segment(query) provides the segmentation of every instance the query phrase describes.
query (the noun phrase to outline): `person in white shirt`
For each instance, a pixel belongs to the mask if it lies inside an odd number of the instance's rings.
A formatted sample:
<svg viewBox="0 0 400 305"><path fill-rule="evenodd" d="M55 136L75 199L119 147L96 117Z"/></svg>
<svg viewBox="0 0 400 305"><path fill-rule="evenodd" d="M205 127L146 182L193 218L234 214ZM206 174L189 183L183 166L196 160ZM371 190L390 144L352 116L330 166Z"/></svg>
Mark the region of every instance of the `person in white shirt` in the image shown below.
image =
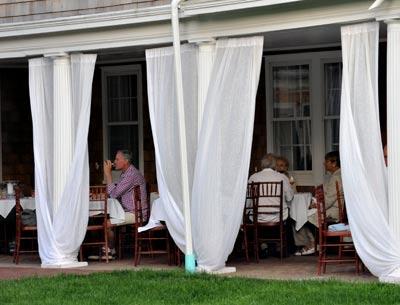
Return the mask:
<svg viewBox="0 0 400 305"><path fill-rule="evenodd" d="M267 154L262 158L261 163L261 171L251 175L248 181L249 183L254 182L278 182L283 181L283 220L286 220L288 216L288 208L287 203L293 199L294 194L293 190L290 185L289 180L285 175L275 171L276 163L276 157L272 154ZM279 214L277 213L275 214L262 214L258 216L258 222L279 222ZM263 204L279 205L279 198L261 198L258 200L263 200Z"/></svg>

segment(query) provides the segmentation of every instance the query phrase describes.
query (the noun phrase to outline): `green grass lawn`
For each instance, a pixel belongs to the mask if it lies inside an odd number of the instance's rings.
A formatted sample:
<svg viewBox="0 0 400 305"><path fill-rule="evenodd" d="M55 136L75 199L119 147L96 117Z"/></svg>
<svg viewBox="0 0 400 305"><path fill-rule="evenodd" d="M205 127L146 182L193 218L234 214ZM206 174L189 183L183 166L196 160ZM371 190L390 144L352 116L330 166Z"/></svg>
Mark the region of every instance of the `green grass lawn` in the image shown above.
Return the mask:
<svg viewBox="0 0 400 305"><path fill-rule="evenodd" d="M267 304L271 305L286 304L400 304L400 286L376 283L354 283L334 281L279 281L220 277L201 274L189 275L181 271L145 271L127 271L86 275L62 275L54 277L36 278L30 278L18 280L8 280L0 282L0 304L107 304L111 305L134 304L247 304Z"/></svg>

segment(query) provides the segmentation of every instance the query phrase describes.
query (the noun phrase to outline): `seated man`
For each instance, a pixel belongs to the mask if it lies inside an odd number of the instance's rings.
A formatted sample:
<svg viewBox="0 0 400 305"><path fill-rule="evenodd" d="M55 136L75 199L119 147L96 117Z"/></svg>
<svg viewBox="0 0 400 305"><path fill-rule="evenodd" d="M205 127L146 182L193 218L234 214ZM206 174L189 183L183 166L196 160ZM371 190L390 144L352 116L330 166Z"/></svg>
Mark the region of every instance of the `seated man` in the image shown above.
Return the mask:
<svg viewBox="0 0 400 305"><path fill-rule="evenodd" d="M339 207L337 198L336 181L338 181L341 192L342 190L342 184L339 153L337 150L326 154L324 164L327 175L326 179L323 185L325 203L326 215L330 222L339 222ZM307 255L315 253L314 243L315 245L315 237L306 223L298 232L293 228L295 245L302 248L294 254L296 255ZM317 227L318 225L316 212L308 217L308 222ZM316 204L312 204L309 208L315 208Z"/></svg>
<svg viewBox="0 0 400 305"><path fill-rule="evenodd" d="M261 161L261 171L254 174L249 178L248 182L276 182L283 181L283 195L284 199L283 206L283 219L286 220L288 216L288 211L287 202L290 202L293 198L294 194L292 189L290 186L289 179L285 175L275 171L276 165L276 157L272 154L266 154ZM258 222L279 222L279 213L275 214L262 214L258 216ZM278 198L260 198L264 204L279 204Z"/></svg>
<svg viewBox="0 0 400 305"><path fill-rule="evenodd" d="M122 172L118 181L114 182L112 180L112 162L109 160L104 161L104 174L107 185L107 190L109 197L117 199L121 204L125 212L125 220L123 223L119 223L118 225L131 224L135 222L135 209L133 199L133 190L135 186L140 185L142 207L147 207L147 199L146 182L141 172L132 165L132 159L133 157L131 152L126 150L119 150L116 154L114 165L116 170L121 170ZM109 251L113 256L115 252L114 245L114 232L109 229L109 243L111 250Z"/></svg>

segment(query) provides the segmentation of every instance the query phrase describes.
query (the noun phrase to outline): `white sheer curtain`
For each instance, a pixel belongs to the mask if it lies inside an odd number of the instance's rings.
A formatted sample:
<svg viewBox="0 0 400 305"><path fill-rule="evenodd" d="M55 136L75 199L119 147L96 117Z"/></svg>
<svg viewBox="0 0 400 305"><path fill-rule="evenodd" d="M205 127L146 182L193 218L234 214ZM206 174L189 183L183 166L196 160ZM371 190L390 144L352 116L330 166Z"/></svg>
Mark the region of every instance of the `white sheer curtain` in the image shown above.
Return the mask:
<svg viewBox="0 0 400 305"><path fill-rule="evenodd" d="M185 252L185 231L183 214L181 164L179 149L179 137L178 114L176 99L174 64L174 51L172 47L146 50L147 74L149 108L156 158L157 180L161 203L158 207L164 207L165 220L172 237L181 250ZM183 81L185 108L189 179L189 187L191 191L197 146L197 68L198 48L193 45L183 45L181 49Z"/></svg>
<svg viewBox="0 0 400 305"><path fill-rule="evenodd" d="M186 45L182 46L182 61L184 85L190 187L192 191L191 209L194 250L199 266L206 270L218 270L224 267L227 258L232 249L239 229L244 202L249 164L254 118L255 97L258 84L262 55L263 39L259 37L253 38L217 40L215 59L203 115L202 127L199 133L199 143L197 147L197 61L198 51L196 46ZM149 105L156 155L157 176L160 195L166 216L166 223L175 241L181 249L185 251L184 228L182 205L178 130L174 78L173 53L172 48L146 50Z"/></svg>
<svg viewBox="0 0 400 305"><path fill-rule="evenodd" d="M261 65L263 42L261 36L252 38L230 39L217 40L216 53L205 105L198 146L193 187L191 212L194 249L199 267L209 270L218 270L224 267L228 256L231 252L240 226L245 196L250 160L254 121L255 101Z"/></svg>
<svg viewBox="0 0 400 305"><path fill-rule="evenodd" d="M341 106L340 129L340 147L342 170L342 177L350 227L358 254L369 270L376 276L384 277L390 274L400 267L400 247L389 228L388 219L387 177L383 158L379 119L378 98L378 50L379 28L378 23L367 23L342 27L343 76Z"/></svg>
<svg viewBox="0 0 400 305"><path fill-rule="evenodd" d="M56 99L54 95L56 90L54 86L57 82L54 76L55 60L48 58L29 59L29 82L32 117L35 166L35 174L36 204L38 233L39 251L43 266L65 266L76 263L79 248L85 234L88 218L89 178L87 137L89 125L92 82L96 55L73 54L67 61L71 80L68 91L71 112L72 140L72 160L67 160L69 168L57 208L54 208L55 202L55 188L54 177L57 173L53 172L55 156L55 139L62 136L62 130L54 130L55 107L53 104Z"/></svg>

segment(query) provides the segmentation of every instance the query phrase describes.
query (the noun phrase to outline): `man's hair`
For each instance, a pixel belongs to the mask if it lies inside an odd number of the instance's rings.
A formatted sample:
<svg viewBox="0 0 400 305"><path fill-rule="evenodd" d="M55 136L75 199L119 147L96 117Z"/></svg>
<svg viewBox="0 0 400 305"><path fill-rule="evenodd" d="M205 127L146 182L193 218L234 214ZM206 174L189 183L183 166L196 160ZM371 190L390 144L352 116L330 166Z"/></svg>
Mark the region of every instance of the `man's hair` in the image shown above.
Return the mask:
<svg viewBox="0 0 400 305"><path fill-rule="evenodd" d="M275 169L276 165L276 158L274 154L268 153L261 159L261 169L267 169L265 168Z"/></svg>
<svg viewBox="0 0 400 305"><path fill-rule="evenodd" d="M128 162L130 164L132 164L133 160L133 153L131 151L127 150L118 150L117 153L121 153Z"/></svg>
<svg viewBox="0 0 400 305"><path fill-rule="evenodd" d="M289 165L289 162L287 158L283 156L277 156L276 159L276 161L280 160L284 162L285 165L288 169Z"/></svg>
<svg viewBox="0 0 400 305"><path fill-rule="evenodd" d="M327 153L325 156L325 160L328 161L335 162L337 167L340 168L340 160L339 151L334 151Z"/></svg>

